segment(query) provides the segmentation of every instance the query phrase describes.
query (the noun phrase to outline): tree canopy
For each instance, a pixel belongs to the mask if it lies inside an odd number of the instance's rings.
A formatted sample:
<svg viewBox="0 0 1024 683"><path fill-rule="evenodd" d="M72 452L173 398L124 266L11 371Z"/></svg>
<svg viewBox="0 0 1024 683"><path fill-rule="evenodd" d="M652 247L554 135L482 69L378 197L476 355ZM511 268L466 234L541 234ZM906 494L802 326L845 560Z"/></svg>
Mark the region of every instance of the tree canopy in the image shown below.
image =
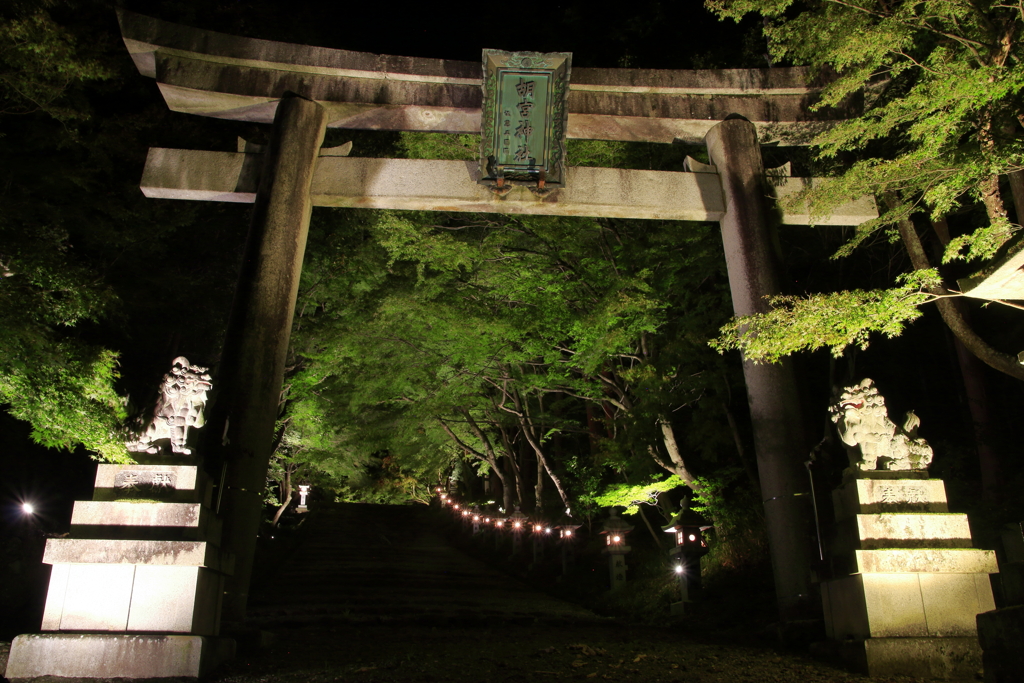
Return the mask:
<svg viewBox="0 0 1024 683"><path fill-rule="evenodd" d="M862 224L834 254L834 259L848 256L859 246L872 243L879 232L903 241L916 274L889 291L829 293L777 298L772 313L736 321L722 330L718 348L740 348L754 360L770 360L802 350L828 346L839 355L848 344L866 345L871 331L893 336L919 315L913 308L934 300L950 328L971 352L993 367L1021 380L1024 373L1011 354L997 350L976 335L939 281L913 222L938 223L938 237L943 244L942 263L992 258L1018 227L1010 222L999 177L1007 175L1017 184L1024 164L1020 95L1024 77L1018 33L1024 19L1021 8L996 2L910 2L822 0L797 5L789 0L709 0L706 5L721 17L737 19L753 12L763 16L769 50L776 60L809 65L835 76L822 90L817 107L828 106L855 98L863 100L863 115L837 124L814 140L817 158L840 172L794 201L809 201L816 215L825 215L834 206L866 194L876 196L883 211L879 218ZM948 217L959 234L949 235Z"/></svg>

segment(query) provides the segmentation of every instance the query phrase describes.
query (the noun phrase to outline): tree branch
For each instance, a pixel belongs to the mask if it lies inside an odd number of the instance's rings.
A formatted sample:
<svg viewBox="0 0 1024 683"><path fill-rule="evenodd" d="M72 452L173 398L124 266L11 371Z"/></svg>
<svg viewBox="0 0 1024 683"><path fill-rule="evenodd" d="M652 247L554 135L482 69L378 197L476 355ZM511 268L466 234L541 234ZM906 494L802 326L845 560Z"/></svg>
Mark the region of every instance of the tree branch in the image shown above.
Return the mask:
<svg viewBox="0 0 1024 683"><path fill-rule="evenodd" d="M956 303L952 300L941 296L950 293L944 288L930 290L932 294L939 295L935 302L942 319L965 348L987 365L1016 379L1024 381L1024 368L1014 356L998 351L977 335L957 308ZM919 236L912 222L908 218L898 221L899 232L912 264L915 270L929 269L931 266ZM892 193L885 193L884 200L892 208L899 203L899 199Z"/></svg>

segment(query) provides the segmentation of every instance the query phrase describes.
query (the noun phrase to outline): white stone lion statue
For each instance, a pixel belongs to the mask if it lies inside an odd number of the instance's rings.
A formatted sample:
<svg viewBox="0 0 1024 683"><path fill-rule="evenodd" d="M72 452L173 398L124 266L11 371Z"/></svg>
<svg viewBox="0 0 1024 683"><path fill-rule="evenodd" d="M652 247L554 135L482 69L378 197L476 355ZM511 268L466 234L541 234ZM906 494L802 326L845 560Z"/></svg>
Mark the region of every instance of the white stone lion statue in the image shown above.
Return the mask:
<svg viewBox="0 0 1024 683"><path fill-rule="evenodd" d="M186 357L178 357L173 362L170 372L164 375L152 420L138 438L126 444L130 452L158 453L159 449L153 442L162 439L169 439L172 452L180 454L192 454L186 444L189 427L200 428L204 423L203 411L209 390L213 387L206 367L191 365Z"/></svg>
<svg viewBox="0 0 1024 683"><path fill-rule="evenodd" d="M837 403L830 408L831 418L836 425L841 439L847 445L852 467L855 471L894 470L926 470L933 458L933 451L924 439L917 438L916 432L921 420L911 411L907 412L902 428L889 419L883 398L878 392L872 379L864 379L858 385L846 388Z"/></svg>

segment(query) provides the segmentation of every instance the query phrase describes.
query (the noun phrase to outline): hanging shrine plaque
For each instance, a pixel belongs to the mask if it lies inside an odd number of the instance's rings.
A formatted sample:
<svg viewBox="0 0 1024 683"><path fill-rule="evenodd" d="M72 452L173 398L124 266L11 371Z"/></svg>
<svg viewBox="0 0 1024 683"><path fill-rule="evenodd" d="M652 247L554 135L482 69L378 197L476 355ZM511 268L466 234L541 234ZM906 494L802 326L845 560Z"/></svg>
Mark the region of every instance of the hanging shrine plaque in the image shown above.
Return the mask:
<svg viewBox="0 0 1024 683"><path fill-rule="evenodd" d="M547 185L562 186L565 179L565 144L567 113L567 100L571 61L571 53L506 52L484 49L483 54L483 85L481 163L482 181L500 187L511 181L535 183L542 189Z"/></svg>

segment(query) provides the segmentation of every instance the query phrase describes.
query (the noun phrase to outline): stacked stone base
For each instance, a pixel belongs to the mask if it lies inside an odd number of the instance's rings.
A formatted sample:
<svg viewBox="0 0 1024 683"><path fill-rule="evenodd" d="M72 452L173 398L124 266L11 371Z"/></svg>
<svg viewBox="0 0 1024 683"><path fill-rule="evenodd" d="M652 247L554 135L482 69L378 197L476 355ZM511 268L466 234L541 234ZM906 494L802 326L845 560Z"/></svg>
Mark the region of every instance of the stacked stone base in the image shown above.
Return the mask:
<svg viewBox="0 0 1024 683"><path fill-rule="evenodd" d="M839 644L839 655L850 668L873 677L906 676L944 680L975 680L983 665L982 654L976 637L901 637L897 638L876 638Z"/></svg>
<svg viewBox="0 0 1024 683"><path fill-rule="evenodd" d="M995 608L989 575L998 571L994 552L974 549L966 516L948 513L943 481L925 478L928 474L879 472L847 481L832 495L838 524L832 562L841 576L821 584L827 634L834 644L832 649L851 668L872 677L902 675L951 680L975 680L982 667L982 651L977 638L977 615Z"/></svg>
<svg viewBox="0 0 1024 683"><path fill-rule="evenodd" d="M149 465L99 465L93 501L76 501L71 523L72 538L48 539L42 562L52 566L40 634L18 636L12 644L6 672L7 679L25 679L46 676L73 678L200 678L234 653L234 641L218 637L224 577L232 572L231 558L220 551L220 523L210 508L212 487L197 464L166 464L166 459Z"/></svg>
<svg viewBox="0 0 1024 683"><path fill-rule="evenodd" d="M13 642L5 676L12 681L47 676L70 678L128 678L132 679L176 677L203 678L221 663L235 656L235 643L232 639L189 635L91 634L48 633L17 636Z"/></svg>

